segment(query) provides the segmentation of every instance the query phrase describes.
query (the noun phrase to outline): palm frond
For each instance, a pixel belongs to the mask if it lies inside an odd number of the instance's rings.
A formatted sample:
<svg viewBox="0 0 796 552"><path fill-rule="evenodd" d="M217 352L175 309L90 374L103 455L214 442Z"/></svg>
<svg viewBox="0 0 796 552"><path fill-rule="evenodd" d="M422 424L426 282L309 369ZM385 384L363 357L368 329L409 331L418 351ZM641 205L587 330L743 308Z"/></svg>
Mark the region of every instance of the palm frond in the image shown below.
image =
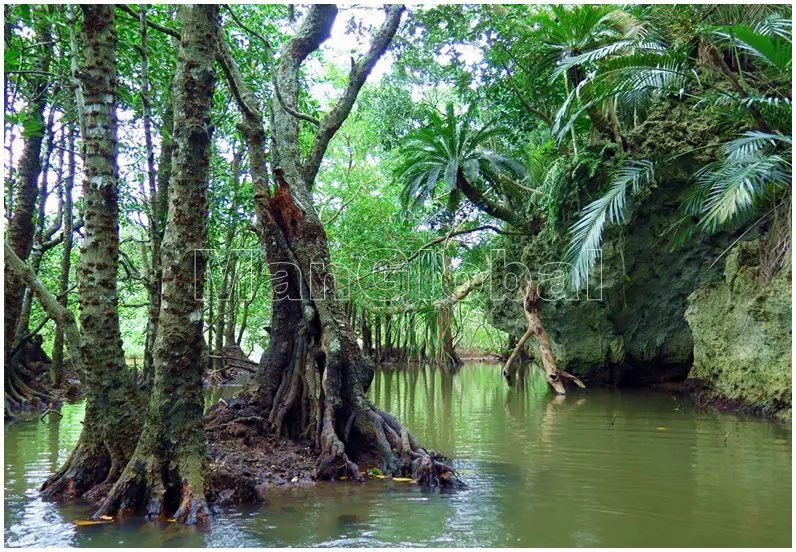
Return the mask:
<svg viewBox="0 0 796 552"><path fill-rule="evenodd" d="M771 36L754 30L745 25L733 25L713 28L713 34L728 40L749 54L783 71L789 70L792 63L792 45L790 40L781 38L777 35Z"/></svg>
<svg viewBox="0 0 796 552"><path fill-rule="evenodd" d="M572 67L596 62L618 54L625 50L632 51L655 51L660 52L664 51L665 47L658 43L649 41L645 42L639 42L632 40L620 40L594 49L588 52L578 55L566 58L556 69L553 73L550 80L554 80L562 74Z"/></svg>
<svg viewBox="0 0 796 552"><path fill-rule="evenodd" d="M782 39L788 42L792 42L792 19L785 17L778 13L769 15L755 25L754 31L765 36Z"/></svg>
<svg viewBox="0 0 796 552"><path fill-rule="evenodd" d="M635 192L643 185L654 179L654 165L648 160L631 161L615 171L608 190L603 196L587 205L582 211L580 218L570 229L570 244L565 255L566 262L570 264L570 283L573 289L578 289L587 281L590 269L599 257L604 229L607 223L620 224L625 222L626 199L628 187Z"/></svg>

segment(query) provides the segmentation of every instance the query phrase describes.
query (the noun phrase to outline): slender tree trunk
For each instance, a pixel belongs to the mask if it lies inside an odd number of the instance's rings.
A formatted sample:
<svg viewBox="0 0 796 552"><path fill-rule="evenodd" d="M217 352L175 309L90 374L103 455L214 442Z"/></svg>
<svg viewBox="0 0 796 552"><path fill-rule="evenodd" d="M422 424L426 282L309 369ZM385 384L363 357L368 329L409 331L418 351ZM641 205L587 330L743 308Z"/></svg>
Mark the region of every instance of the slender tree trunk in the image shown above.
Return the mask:
<svg viewBox="0 0 796 552"><path fill-rule="evenodd" d="M222 261L222 277L218 295L218 313L215 321L215 340L213 344L215 349L213 360L213 369L219 372L223 370L222 350L225 344L229 345L229 324L231 319L230 310L233 306L232 291L237 274L237 256L233 254L235 235L237 229L236 216L238 205L238 190L240 186L240 172L243 153L243 146L235 149L230 167L230 178L233 191L228 212L227 226L223 242L224 246L224 253ZM230 330L234 333L234 327Z"/></svg>
<svg viewBox="0 0 796 552"><path fill-rule="evenodd" d="M63 184L63 243L58 301L64 308L68 308L68 299L69 279L71 268L71 255L73 243L73 198L72 193L74 184L75 168L75 126L70 124L68 144L68 172ZM51 372L51 381L54 387L60 387L63 382L64 338L64 332L62 327L57 325L53 349Z"/></svg>
<svg viewBox="0 0 796 552"><path fill-rule="evenodd" d="M152 352L159 319L162 270L160 264L160 255L162 232L162 218L159 213L161 206L160 191L157 185L157 174L152 136L151 109L150 97L147 13L146 6L142 4L139 8L139 26L141 65L141 97L143 109L143 126L145 142L147 165L148 201L148 219L151 259L147 276L148 308L143 372L146 389L151 386L154 361ZM166 155L170 155L170 147L164 144L161 156L161 164Z"/></svg>
<svg viewBox="0 0 796 552"><path fill-rule="evenodd" d="M367 310L363 307L360 314L361 320L360 324L362 340L362 347L364 355L370 357L372 353L372 336L370 323L368 322Z"/></svg>
<svg viewBox="0 0 796 552"><path fill-rule="evenodd" d="M21 260L26 261L31 251L35 231L33 218L38 192L38 181L41 170L41 152L45 126L44 111L47 103L49 82L44 74L33 74L31 78L31 86L26 118L26 127L32 129L25 142L18 170L13 206L14 212L9 224L7 236L12 250ZM23 300L24 285L14 274L6 272L4 280L4 302L5 346L6 353L11 351ZM41 49L37 54L33 70L43 73L49 72L52 53L51 29L45 15L39 14L35 19L36 41Z"/></svg>
<svg viewBox="0 0 796 552"><path fill-rule="evenodd" d="M146 421L134 455L94 516L132 512L143 509L149 518L167 518L176 505L175 519L181 523L202 524L208 519L204 487L204 444L202 379L203 327L203 298L207 237L207 182L212 129L210 117L215 80L214 49L218 12L218 5L184 5L179 8L178 17L182 21L181 40L174 90L174 152L172 177L169 188L169 213L162 244L163 298L154 349L154 383Z"/></svg>
<svg viewBox="0 0 796 552"><path fill-rule="evenodd" d="M35 227L33 246L29 260L31 266L35 274L39 274L41 262L47 249L51 248L53 244L44 244L59 230L63 211L62 196L59 196L59 207L55 222L48 229L45 225L46 219L46 204L50 194L49 183L49 175L51 167L51 157L55 142L55 137L53 133L53 127L55 108L53 104L50 109L48 114L43 145L42 164L38 197L38 209ZM32 293L26 292L24 297L15 335L15 343L29 333L29 323L32 306ZM56 174L56 185L60 186L63 164L63 151L61 148L60 161ZM57 94L57 86L52 92Z"/></svg>
<svg viewBox="0 0 796 552"><path fill-rule="evenodd" d="M238 347L241 347L243 337L247 327L250 308L258 293L263 271L263 265L262 258L258 258L255 270L255 285L253 289L249 290L251 294L246 298L243 309L240 327L236 343Z"/></svg>
<svg viewBox="0 0 796 552"><path fill-rule="evenodd" d="M112 482L117 478L133 451L141 426L141 405L133 375L126 366L122 344L118 313L117 271L119 258L117 145L116 136L116 38L115 11L112 5L82 5L84 20L82 27L84 58L79 80L84 103L78 102L80 115L86 128L83 138L84 160L84 179L82 184L85 236L77 272L82 337L79 349L85 370L81 377L85 385L87 404L83 431L78 444L64 466L44 484L43 489L49 495L80 495L93 485Z"/></svg>
<svg viewBox="0 0 796 552"><path fill-rule="evenodd" d="M438 308L437 319L437 342L438 346L436 362L442 367L448 369L454 368L459 366L463 363L455 351L452 334L453 312L453 304L446 301ZM449 292L450 284L449 273L450 257L445 255L443 261L443 283L446 296Z"/></svg>
<svg viewBox="0 0 796 552"><path fill-rule="evenodd" d="M237 295L239 292L237 278L236 277L231 286L229 296L226 307L227 312L226 317L226 321L224 331L224 347L235 346L235 332L237 325L237 316L238 304ZM237 272L238 267L236 261L236 270L235 275L237 276Z"/></svg>
<svg viewBox="0 0 796 552"><path fill-rule="evenodd" d="M4 125L4 144L6 151L6 160L7 172L5 176L4 195L4 204L6 221L10 221L13 215L13 198L15 189L13 159L14 126L9 117L13 112L13 108L11 94L11 75L6 75L4 82L4 112L5 116ZM10 4L4 4L4 45L7 51L12 51L13 28L14 26L12 11L13 6Z"/></svg>

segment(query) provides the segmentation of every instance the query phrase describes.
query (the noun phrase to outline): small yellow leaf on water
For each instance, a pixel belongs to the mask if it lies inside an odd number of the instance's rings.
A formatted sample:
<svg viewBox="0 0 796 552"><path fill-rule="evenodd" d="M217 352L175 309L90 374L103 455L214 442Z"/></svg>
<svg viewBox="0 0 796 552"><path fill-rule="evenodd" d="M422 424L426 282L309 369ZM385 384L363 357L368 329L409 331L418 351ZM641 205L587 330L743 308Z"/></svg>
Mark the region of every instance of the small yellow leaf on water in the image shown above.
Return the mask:
<svg viewBox="0 0 796 552"><path fill-rule="evenodd" d="M169 518L167 521L170 523L176 523L176 519L174 518Z"/></svg>
<svg viewBox="0 0 796 552"><path fill-rule="evenodd" d="M102 520L101 521L95 520L77 520L74 522L76 526L88 526L108 523L113 520Z"/></svg>
<svg viewBox="0 0 796 552"><path fill-rule="evenodd" d="M667 428L662 426L658 426L656 429L660 431L666 431L667 429Z"/></svg>
<svg viewBox="0 0 796 552"><path fill-rule="evenodd" d="M386 476L373 473L372 476L381 479L385 479L385 477Z"/></svg>
<svg viewBox="0 0 796 552"><path fill-rule="evenodd" d="M339 480L343 481L348 479L348 477L346 476L342 476L338 478L340 479Z"/></svg>
<svg viewBox="0 0 796 552"><path fill-rule="evenodd" d="M410 478L396 477L392 479L394 480L392 481L405 482L414 482L416 481Z"/></svg>

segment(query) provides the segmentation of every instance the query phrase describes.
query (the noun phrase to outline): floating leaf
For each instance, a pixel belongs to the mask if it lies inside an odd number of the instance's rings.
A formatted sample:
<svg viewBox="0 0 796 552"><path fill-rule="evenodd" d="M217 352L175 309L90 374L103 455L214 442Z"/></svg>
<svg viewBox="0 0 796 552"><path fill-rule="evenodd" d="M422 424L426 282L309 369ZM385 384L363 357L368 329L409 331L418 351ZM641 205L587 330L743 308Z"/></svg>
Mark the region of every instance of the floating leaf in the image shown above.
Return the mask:
<svg viewBox="0 0 796 552"><path fill-rule="evenodd" d="M415 481L414 479L410 478L399 477L395 477L394 479L393 477L393 481L404 482L410 482L414 483Z"/></svg>
<svg viewBox="0 0 796 552"><path fill-rule="evenodd" d="M113 520L77 520L74 522L76 526L89 526L103 524L108 523Z"/></svg>

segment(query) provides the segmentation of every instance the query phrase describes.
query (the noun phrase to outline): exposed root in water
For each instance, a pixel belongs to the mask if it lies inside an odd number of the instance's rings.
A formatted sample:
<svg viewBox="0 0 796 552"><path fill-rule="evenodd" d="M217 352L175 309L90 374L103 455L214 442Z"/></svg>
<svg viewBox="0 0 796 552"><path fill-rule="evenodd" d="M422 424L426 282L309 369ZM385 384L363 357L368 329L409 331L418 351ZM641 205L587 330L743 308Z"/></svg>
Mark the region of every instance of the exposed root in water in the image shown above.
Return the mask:
<svg viewBox="0 0 796 552"><path fill-rule="evenodd" d="M315 485L315 480L335 480L364 481L370 470L388 476L410 478L423 487L463 487L453 469L446 465L444 457L421 447L411 433L393 416L368 403L346 419L339 436L333 426L325 426L321 437L328 447L320 451L313 442L301 437L293 438L279 437L258 408L243 397L221 401L209 410L206 426L209 457L208 479L208 496L221 505L265 501L269 492Z"/></svg>

